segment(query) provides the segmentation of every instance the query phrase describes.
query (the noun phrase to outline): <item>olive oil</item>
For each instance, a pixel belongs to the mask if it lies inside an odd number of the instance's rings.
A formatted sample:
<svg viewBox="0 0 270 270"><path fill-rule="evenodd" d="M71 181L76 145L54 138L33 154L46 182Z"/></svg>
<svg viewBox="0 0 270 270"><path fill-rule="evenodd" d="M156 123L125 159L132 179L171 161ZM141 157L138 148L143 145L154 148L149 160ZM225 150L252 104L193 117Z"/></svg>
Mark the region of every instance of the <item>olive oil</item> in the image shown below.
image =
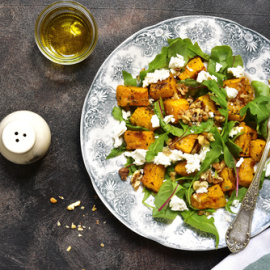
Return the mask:
<svg viewBox="0 0 270 270"><path fill-rule="evenodd" d="M93 31L90 25L85 22L82 17L79 17L78 15L70 13L64 13L55 17L47 26L41 34L44 35L43 38L46 47L50 52L51 54L57 57L73 57L71 58L78 57L84 53L91 45L93 37Z"/></svg>

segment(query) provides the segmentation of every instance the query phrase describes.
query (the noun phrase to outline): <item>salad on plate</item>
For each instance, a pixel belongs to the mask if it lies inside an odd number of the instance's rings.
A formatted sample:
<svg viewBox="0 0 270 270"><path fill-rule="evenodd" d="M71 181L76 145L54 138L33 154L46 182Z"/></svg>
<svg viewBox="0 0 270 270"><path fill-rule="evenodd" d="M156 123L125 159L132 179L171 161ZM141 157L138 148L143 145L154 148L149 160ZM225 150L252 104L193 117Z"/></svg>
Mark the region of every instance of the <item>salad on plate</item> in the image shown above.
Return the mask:
<svg viewBox="0 0 270 270"><path fill-rule="evenodd" d="M112 115L119 123L113 132L114 146L107 159L122 155L126 156L128 162L118 171L122 180L129 179L135 191L142 185L144 195L142 203L152 210L152 217L163 222L172 222L179 214L186 223L195 228L215 236L217 247L219 242L219 235L212 215L218 208L224 208L233 214L232 208L241 202L252 180L264 149L267 132L267 121L270 114L270 91L267 85L259 81L251 81L245 75L242 59L240 55L233 55L232 49L226 45L213 47L210 55L203 52L197 43L192 43L190 39L168 39L168 46L162 48L160 53L135 77L123 70L124 84L117 87L116 92L117 106L113 108ZM262 175L261 184L270 173L266 170Z"/></svg>

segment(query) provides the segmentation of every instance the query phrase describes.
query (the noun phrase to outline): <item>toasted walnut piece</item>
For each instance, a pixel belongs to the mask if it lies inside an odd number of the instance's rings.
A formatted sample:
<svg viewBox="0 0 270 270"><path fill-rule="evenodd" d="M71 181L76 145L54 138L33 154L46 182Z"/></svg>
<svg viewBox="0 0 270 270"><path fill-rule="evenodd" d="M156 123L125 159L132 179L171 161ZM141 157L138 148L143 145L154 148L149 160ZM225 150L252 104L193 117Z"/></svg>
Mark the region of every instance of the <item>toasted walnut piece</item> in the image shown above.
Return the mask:
<svg viewBox="0 0 270 270"><path fill-rule="evenodd" d="M176 100L182 98L178 95L179 94L175 92L171 98L172 100Z"/></svg>
<svg viewBox="0 0 270 270"><path fill-rule="evenodd" d="M185 100L187 100L190 105L193 101L194 101L192 97L189 97Z"/></svg>
<svg viewBox="0 0 270 270"><path fill-rule="evenodd" d="M80 205L81 201L76 201L78 202L75 202L71 204L66 208L69 210L74 210L75 208L76 207Z"/></svg>
<svg viewBox="0 0 270 270"><path fill-rule="evenodd" d="M215 141L215 139L212 133L207 133L207 139L210 141Z"/></svg>
<svg viewBox="0 0 270 270"><path fill-rule="evenodd" d="M211 177L212 174L210 169L208 169L208 170L204 172L204 173L200 175L200 179L204 180L208 182L208 181Z"/></svg>
<svg viewBox="0 0 270 270"><path fill-rule="evenodd" d="M215 121L220 122L224 122L225 121L225 117L221 115L220 116L216 116L214 117Z"/></svg>
<svg viewBox="0 0 270 270"><path fill-rule="evenodd" d="M208 180L209 183L218 184L222 183L223 182L223 178L222 178L218 176L216 177L211 177L210 182Z"/></svg>
<svg viewBox="0 0 270 270"><path fill-rule="evenodd" d="M177 90L179 91L182 96L185 96L188 91L188 87L185 85L180 83L176 85Z"/></svg>
<svg viewBox="0 0 270 270"><path fill-rule="evenodd" d="M51 203L56 203L57 201L55 198L51 197L50 200Z"/></svg>
<svg viewBox="0 0 270 270"><path fill-rule="evenodd" d="M223 160L219 163L213 163L212 166L217 172L218 173L220 173L222 171L225 166L225 161Z"/></svg>
<svg viewBox="0 0 270 270"><path fill-rule="evenodd" d="M202 147L207 146L210 144L210 143L205 136L201 135L200 134L197 138L198 142Z"/></svg>
<svg viewBox="0 0 270 270"><path fill-rule="evenodd" d="M129 174L129 169L125 167L124 167L119 170L119 174L122 180L125 181L127 178Z"/></svg>
<svg viewBox="0 0 270 270"><path fill-rule="evenodd" d="M194 154L199 152L201 148L201 145L197 142L192 150L190 154Z"/></svg>
<svg viewBox="0 0 270 270"><path fill-rule="evenodd" d="M136 170L133 174L131 180L130 179L131 184L135 191L138 190L139 187L141 183L141 180L143 176L140 170Z"/></svg>
<svg viewBox="0 0 270 270"><path fill-rule="evenodd" d="M193 185L193 189L196 190L197 190L201 188L208 188L208 182L206 181L194 181Z"/></svg>
<svg viewBox="0 0 270 270"><path fill-rule="evenodd" d="M190 109L198 108L201 109L202 107L202 102L200 101L195 101L191 104L190 105Z"/></svg>

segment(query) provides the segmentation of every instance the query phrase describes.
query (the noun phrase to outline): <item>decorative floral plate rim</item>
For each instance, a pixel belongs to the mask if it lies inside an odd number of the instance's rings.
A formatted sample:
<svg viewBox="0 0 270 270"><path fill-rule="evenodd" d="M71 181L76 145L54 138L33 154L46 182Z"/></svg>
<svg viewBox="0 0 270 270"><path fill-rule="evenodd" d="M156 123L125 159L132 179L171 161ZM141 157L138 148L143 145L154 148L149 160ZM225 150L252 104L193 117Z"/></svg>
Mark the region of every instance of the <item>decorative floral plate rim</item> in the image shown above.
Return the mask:
<svg viewBox="0 0 270 270"><path fill-rule="evenodd" d="M223 44L231 46L235 54L240 54L243 58L247 75L255 79L266 82L270 75L270 41L260 34L233 21L217 17L195 15L172 18L145 28L133 34L117 47L107 58L99 69L86 96L82 110L80 132L81 149L85 166L95 190L102 201L112 214L127 227L138 234L168 247L184 250L215 250L214 238L205 233L194 230L184 223L180 217L171 224L165 224L152 219L151 210L142 204L142 188L135 192L128 181L122 181L117 173L126 160L122 157L105 160L113 145L111 130L116 122L111 115L112 108L117 105L115 95L116 86L123 83L122 78L122 70L126 70L134 76L138 74L141 69L148 64L166 43L167 38L174 38L178 36L182 38L190 38L193 42L197 41L205 53L210 53L212 47ZM264 186L259 195L252 225L252 236L256 235L265 229L270 225L270 181L265 181ZM233 219L233 215L221 209L214 214L215 220L220 236L220 243L218 248L226 247L225 234L227 228Z"/></svg>

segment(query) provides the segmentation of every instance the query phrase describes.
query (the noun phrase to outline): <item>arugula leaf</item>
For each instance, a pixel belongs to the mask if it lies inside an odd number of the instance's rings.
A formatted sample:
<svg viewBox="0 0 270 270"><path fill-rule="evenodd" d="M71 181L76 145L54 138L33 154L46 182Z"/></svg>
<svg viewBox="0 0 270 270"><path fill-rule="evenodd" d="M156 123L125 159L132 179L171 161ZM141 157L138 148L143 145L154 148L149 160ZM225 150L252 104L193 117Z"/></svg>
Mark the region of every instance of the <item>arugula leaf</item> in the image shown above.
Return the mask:
<svg viewBox="0 0 270 270"><path fill-rule="evenodd" d="M180 212L180 215L184 218L184 222L197 229L204 232L209 233L214 235L216 239L215 241L216 247L217 249L219 242L219 235L216 227L214 223L214 217L208 218L204 215L199 216L196 212L197 211L190 211L184 211Z"/></svg>
<svg viewBox="0 0 270 270"><path fill-rule="evenodd" d="M180 83L185 85L188 86L188 91L186 95L189 96L191 96L196 99L197 98L206 94L209 92L208 88L200 83L193 79L188 79L190 78L183 80L178 81L180 82Z"/></svg>
<svg viewBox="0 0 270 270"><path fill-rule="evenodd" d="M256 119L256 121L258 124L260 123L264 120L268 118L270 114L269 108L268 107L270 103L270 97L264 96L260 96L258 97L257 97L252 101L248 103L245 107L240 110L240 116L244 116L248 110L252 116L253 115Z"/></svg>
<svg viewBox="0 0 270 270"><path fill-rule="evenodd" d="M171 222L175 219L178 214L178 212L177 211L173 211L169 208L166 209L164 208L161 210L160 211L156 208L154 208L152 214L153 218L155 218L163 222Z"/></svg>
<svg viewBox="0 0 270 270"><path fill-rule="evenodd" d="M160 135L149 147L145 158L146 162L151 162L159 152L161 152L164 146L164 141L165 143L168 139L168 133L163 133L165 134Z"/></svg>
<svg viewBox="0 0 270 270"><path fill-rule="evenodd" d="M112 114L115 119L121 122L121 121L125 121L122 116L122 109L120 107L116 106L115 106L112 111Z"/></svg>
<svg viewBox="0 0 270 270"><path fill-rule="evenodd" d="M243 60L241 56L239 55L235 55L237 56L233 56L233 66L232 67L242 66L243 68Z"/></svg>
<svg viewBox="0 0 270 270"><path fill-rule="evenodd" d="M229 199L225 207L225 209L229 212L233 214L234 214L236 213L232 212L231 208L230 208L234 200L239 200L239 202L243 202L242 201L246 193L247 189L248 188L242 187L240 189L239 187L238 194L237 198L236 196L236 190L233 191L230 198Z"/></svg>
<svg viewBox="0 0 270 270"><path fill-rule="evenodd" d="M270 97L270 89L265 83L258 81L253 81L252 80L251 85L253 88L255 93L255 97L264 96Z"/></svg>
<svg viewBox="0 0 270 270"><path fill-rule="evenodd" d="M226 146L227 146L229 150L235 158L238 158L239 157L241 152L243 151L242 148L237 145L231 140L230 139L226 142Z"/></svg>
<svg viewBox="0 0 270 270"><path fill-rule="evenodd" d="M221 73L225 68L230 67L232 67L233 63L233 53L231 47L226 45L221 45L223 46L217 46L213 48L212 48L209 62L208 69L209 72L215 72L216 68L216 63L218 63L222 65L222 67L220 71Z"/></svg>
<svg viewBox="0 0 270 270"><path fill-rule="evenodd" d="M122 145L116 148L113 148L110 153L106 158L106 159L110 159L120 155L126 151L127 151L126 146L124 143Z"/></svg>
<svg viewBox="0 0 270 270"><path fill-rule="evenodd" d="M187 133L186 131L185 136L191 134L199 134L203 132L208 132L213 128L214 124L214 120L210 118L207 121L203 122L201 122L199 126L194 126L190 127L187 125L186 125L188 128Z"/></svg>
<svg viewBox="0 0 270 270"><path fill-rule="evenodd" d="M234 168L236 170L235 160L233 156L226 145L225 144L223 149L224 153L224 158L225 164L226 164L228 168Z"/></svg>
<svg viewBox="0 0 270 270"><path fill-rule="evenodd" d="M124 85L127 86L137 86L137 80L136 78L134 79L131 74L126 71L123 70L122 73L124 81Z"/></svg>

